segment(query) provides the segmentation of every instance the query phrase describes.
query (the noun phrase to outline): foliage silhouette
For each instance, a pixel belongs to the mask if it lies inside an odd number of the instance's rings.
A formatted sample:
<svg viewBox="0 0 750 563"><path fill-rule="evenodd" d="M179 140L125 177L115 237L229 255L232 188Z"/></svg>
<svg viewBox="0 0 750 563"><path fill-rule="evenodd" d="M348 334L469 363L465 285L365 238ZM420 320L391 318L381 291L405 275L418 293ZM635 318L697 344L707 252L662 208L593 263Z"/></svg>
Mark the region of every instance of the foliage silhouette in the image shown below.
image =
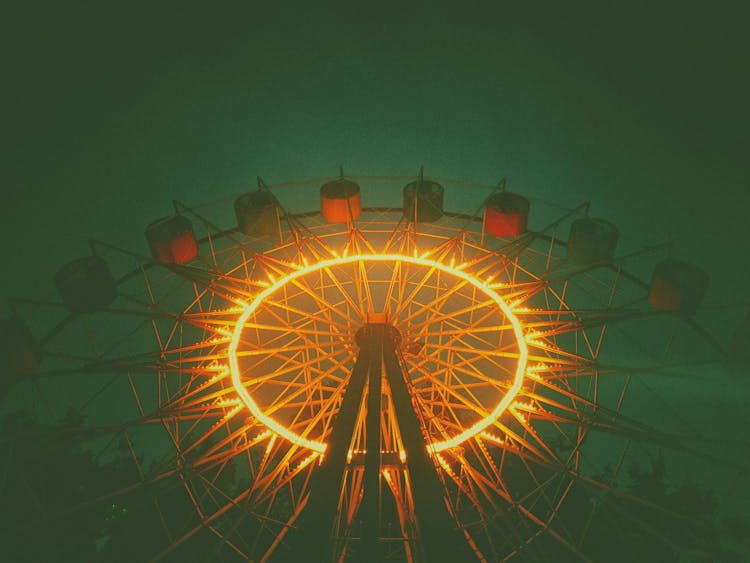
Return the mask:
<svg viewBox="0 0 750 563"><path fill-rule="evenodd" d="M0 425L2 475L0 500L5 508L0 533L5 562L131 562L148 560L180 538L186 538L164 554L163 561L240 561L230 544L237 531L258 531L261 520L242 504L230 515L202 522L189 495L203 495L200 502L206 506L226 504L227 499L210 499L212 488L190 466L190 458L184 460L184 471L165 476L156 464L140 473L143 458L133 458L126 433L114 436L106 446L81 437L85 418L71 410L59 425L44 425L23 414L8 415ZM567 548L546 532L517 552L515 561L581 561L580 552L591 560L612 563L741 562L750 530L746 521L738 516L718 518L713 492L694 482L671 484L663 457L658 456L647 467L631 466L622 483L617 481L610 467L595 479L606 487L579 482L572 487L551 528L566 538L574 539ZM249 484L230 463L218 469L213 477L220 486L215 489L241 493ZM520 534L524 525L509 520L501 525L512 525ZM230 542L221 542L219 532L229 537ZM510 467L508 477L512 480L514 468ZM208 439L202 449L213 445Z"/></svg>

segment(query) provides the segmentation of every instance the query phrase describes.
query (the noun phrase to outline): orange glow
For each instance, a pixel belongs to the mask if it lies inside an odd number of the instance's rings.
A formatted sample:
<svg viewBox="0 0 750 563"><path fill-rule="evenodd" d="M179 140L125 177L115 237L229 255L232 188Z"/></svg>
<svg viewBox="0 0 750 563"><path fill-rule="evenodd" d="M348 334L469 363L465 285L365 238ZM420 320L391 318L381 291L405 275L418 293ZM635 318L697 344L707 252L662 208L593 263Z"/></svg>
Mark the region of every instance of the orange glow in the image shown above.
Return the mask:
<svg viewBox="0 0 750 563"><path fill-rule="evenodd" d="M513 384L488 416L480 420L460 433L448 439L429 444L428 449L432 454L456 447L466 440L482 432L495 422L505 411L520 391L526 370L528 353L527 340L524 335L521 324L509 306L494 289L495 285L479 279L464 271L466 264L455 266L453 260L450 266L424 257L418 257L415 252L414 256L399 254L364 254L349 256L339 256L312 264L305 263L287 275L273 281L254 298L252 302L246 305L236 322L228 350L229 367L234 388L248 409L255 418L276 434L297 445L322 454L326 449L326 444L300 436L264 413L247 390L242 384L237 354L244 325L252 314L260 307L264 300L280 289L286 284L306 275L328 268L359 262L383 262L406 263L435 269L460 279L473 286L493 300L511 323L519 350L518 359Z"/></svg>

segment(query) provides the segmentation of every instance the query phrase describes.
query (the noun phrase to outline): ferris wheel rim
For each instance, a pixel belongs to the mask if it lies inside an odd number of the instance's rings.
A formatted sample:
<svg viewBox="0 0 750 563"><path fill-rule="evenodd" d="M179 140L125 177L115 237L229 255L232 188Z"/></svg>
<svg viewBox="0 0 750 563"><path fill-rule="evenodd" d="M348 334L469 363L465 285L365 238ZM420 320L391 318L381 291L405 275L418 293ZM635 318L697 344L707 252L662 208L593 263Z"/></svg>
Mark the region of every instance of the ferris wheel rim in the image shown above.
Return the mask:
<svg viewBox="0 0 750 563"><path fill-rule="evenodd" d="M243 392L252 399L240 380L236 354L239 350L238 337L241 331L241 327L252 312L249 308L257 301L257 305L260 305L265 296L271 295L278 287L271 285L261 292L249 303L239 298L235 301L239 307L244 307L242 315L236 321L236 326L234 334L234 340L227 348L227 356L229 359L232 385L236 392L244 399ZM202 262L176 266L167 266L158 263L151 259L132 253L140 263L132 272L128 273L116 280L118 287L128 279L136 275L143 274L144 271L153 267L163 266L165 270L170 270L167 274L167 276L173 275L178 278L184 273L201 270L207 274L211 273L207 269L203 270L203 266L209 264L204 255L201 259ZM325 259L315 262L314 269L319 269L330 266L354 263L360 260L407 260L425 260L429 262L429 259L423 258L417 252L416 255L400 254L383 255L379 254L352 254L341 256L335 258ZM525 381L526 367L533 367L528 365L528 350L525 336L522 330L517 326L517 318L513 315L508 315L508 318L516 320L514 324L514 331L517 336L517 342L524 347L523 360L524 368L521 374L520 366L516 373L513 386L515 393L511 398L509 393L504 396L503 402L507 396L508 398L505 405L499 410L494 418L499 418L518 393ZM435 456L447 474L451 469L451 463L454 468L463 455L462 451L455 452L455 455L449 451L454 445L442 445L447 442L445 441L428 444L428 450L433 454L446 453L444 457ZM238 230L237 228L225 229L215 232L211 229L206 228L210 232L209 236L199 239L201 246L212 240L216 240L225 236L229 237L227 248L236 250L240 245L252 244L253 238L241 239L234 237ZM363 207L362 212L389 213L388 223L394 225L398 224L399 216L403 222L403 207ZM550 250L550 254L557 252L566 245L566 242L559 237L551 236L543 231L537 232L529 232L527 236L541 238L550 243L550 247L555 250ZM630 281L642 287L647 287L648 283L631 274L624 269L622 264L616 263L612 264L598 264L594 266L610 269L616 272L620 275L630 276ZM497 436L477 436L477 444L481 447L488 445L500 449L509 447L508 443L500 443ZM482 216L445 212L445 216L471 222L471 228L476 229L482 220ZM251 439L254 443L266 448L267 455L274 443L273 437L269 438L268 435L261 434ZM321 211L308 211L310 212L289 213L288 217L294 220L303 220L309 218L319 218ZM325 444L322 442L317 442L308 440L308 444L301 444L314 453L321 457L325 450ZM279 279L281 283L286 283L293 279L306 273L292 265L292 273ZM477 427L476 424L460 435L464 437L462 438L461 443L478 434L482 434L482 430L487 426L479 428L469 436L471 429ZM244 401L245 405L257 421L263 422L263 414L258 407L255 411ZM289 442L294 444L294 440L289 438L299 438L299 434L285 436L283 432L275 432L277 437L284 438ZM434 261L429 264L448 273L448 267L443 263ZM491 288L491 283L485 283L479 282L474 286L484 291ZM688 324L696 324L698 322L688 317L677 317L680 321L684 321ZM578 472L578 466L572 466L568 461L565 469L569 472ZM407 179L411 180L414 177L378 177L377 178L393 180ZM183 315L187 315L189 308L178 314L179 319L178 322L183 322ZM203 500L198 500L196 506L196 510L201 510L202 506ZM180 448L185 446L176 444L177 456L181 455ZM314 458L307 456L300 465L307 463ZM297 184L305 184L317 181L318 180L304 180ZM554 491L553 498L558 499L562 502L563 498L556 496L558 493ZM223 276L223 272L219 267L217 277ZM361 176L353 176L350 178L357 179L368 178ZM353 227L347 225L339 227L342 229L349 229ZM574 308L571 311L577 316L579 311ZM490 252L501 252L502 249L494 249ZM467 450L476 445L472 443L470 446L466 445ZM298 457L294 458L290 457L286 459L297 461ZM310 448L309 445L317 446L319 449ZM231 411L227 408L226 413L234 412L234 408ZM562 298L559 305L564 306ZM188 443L189 449L192 449L192 444ZM560 377L564 380L566 376L564 374ZM531 460L534 464L540 460ZM519 329L522 337L518 337ZM274 447L278 447L279 439ZM483 186L489 189L493 186ZM265 439L268 444L267 448L264 441ZM498 295L503 303L506 302ZM271 186L272 190L278 186ZM274 246L272 251L279 247ZM572 420L567 422L575 424ZM480 244L484 247L484 241ZM199 209L200 205L194 208ZM300 268L303 266L296 264ZM562 430L559 435L563 435ZM506 450L501 451L511 451L510 449ZM550 465L548 469L553 468ZM165 418L170 415L166 414ZM186 208L188 212L190 208ZM522 405L525 407L529 405Z"/></svg>
<svg viewBox="0 0 750 563"><path fill-rule="evenodd" d="M237 319L227 353L231 378L234 388L254 417L276 433L291 442L323 455L326 449L326 443L311 440L300 436L282 425L264 413L242 383L241 372L238 362L237 353L243 328L246 321L268 297L286 284L302 276L327 268L359 262L404 262L436 269L463 280L493 299L496 304L510 322L519 348L519 356L512 384L500 401L486 417L450 439L433 442L428 445L428 450L434 454L458 446L463 442L483 431L498 419L515 398L522 387L526 371L528 352L524 331L519 320L505 301L493 288L493 284L468 275L460 265L456 267L419 255L415 252L412 256L401 254L351 254L316 262L306 266L297 264L291 273L276 280L254 298L252 302L243 305L243 311Z"/></svg>

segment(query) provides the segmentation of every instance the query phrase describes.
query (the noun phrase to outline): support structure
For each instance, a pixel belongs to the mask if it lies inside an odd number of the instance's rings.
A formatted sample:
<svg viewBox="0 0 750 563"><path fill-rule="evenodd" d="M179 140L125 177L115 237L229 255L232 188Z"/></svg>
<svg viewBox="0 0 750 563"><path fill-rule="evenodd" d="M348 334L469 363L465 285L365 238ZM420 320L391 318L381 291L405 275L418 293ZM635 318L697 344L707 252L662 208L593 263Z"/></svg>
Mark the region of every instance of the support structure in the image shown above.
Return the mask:
<svg viewBox="0 0 750 563"><path fill-rule="evenodd" d="M341 561L351 558L368 563L389 560L422 561L469 561L477 558L453 519L436 465L428 453L423 427L412 399L398 351L400 336L395 328L386 323L370 323L364 325L356 334L359 353L339 411L334 421L323 462L311 479L309 501L289 538L292 560ZM394 426L402 452L393 452L393 441L387 440L383 433ZM397 522L398 534L393 533L393 521ZM357 450L357 443L365 445L364 451Z"/></svg>

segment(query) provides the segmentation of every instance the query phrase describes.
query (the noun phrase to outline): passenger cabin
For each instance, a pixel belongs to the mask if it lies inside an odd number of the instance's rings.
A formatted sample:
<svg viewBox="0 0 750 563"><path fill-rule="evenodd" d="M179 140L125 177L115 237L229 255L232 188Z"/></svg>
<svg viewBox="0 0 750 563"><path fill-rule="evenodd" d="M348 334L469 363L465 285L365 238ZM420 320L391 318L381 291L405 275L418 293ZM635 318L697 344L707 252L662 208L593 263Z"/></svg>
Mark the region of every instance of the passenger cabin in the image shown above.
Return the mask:
<svg viewBox="0 0 750 563"><path fill-rule="evenodd" d="M245 194L235 200L234 207L239 231L247 235L269 235L278 234L279 228L278 202L269 190L256 190Z"/></svg>
<svg viewBox="0 0 750 563"><path fill-rule="evenodd" d="M407 220L422 223L428 223L438 221L443 215L444 187L436 182L425 180L421 179L407 184L403 189L403 203L404 215Z"/></svg>
<svg viewBox="0 0 750 563"><path fill-rule="evenodd" d="M497 237L517 237L526 232L530 205L529 200L518 194L510 192L499 192L490 196L485 204L484 217L484 227L486 232Z"/></svg>
<svg viewBox="0 0 750 563"><path fill-rule="evenodd" d="M145 235L153 256L157 261L165 265L176 264L183 264L195 258L198 254L198 248L192 224L188 218L181 215L174 215L159 219L148 225L145 231Z"/></svg>
<svg viewBox="0 0 750 563"><path fill-rule="evenodd" d="M73 313L88 313L96 311L110 305L117 296L116 284L107 263L101 256L88 256L71 261L60 268L54 276L54 282L65 306Z"/></svg>
<svg viewBox="0 0 750 563"><path fill-rule="evenodd" d="M683 261L667 258L656 265L651 282L648 296L648 300L653 308L660 311L677 312L689 315L695 313L702 302L709 284L709 276L704 270L692 264Z"/></svg>
<svg viewBox="0 0 750 563"><path fill-rule="evenodd" d="M619 233L615 225L607 221L597 218L583 217L572 222L567 243L567 257L570 261L580 265L611 262L614 257Z"/></svg>
<svg viewBox="0 0 750 563"><path fill-rule="evenodd" d="M328 222L335 223L348 223L358 218L361 214L361 202L360 189L359 185L352 181L342 178L325 183L320 189L321 207L321 214Z"/></svg>

